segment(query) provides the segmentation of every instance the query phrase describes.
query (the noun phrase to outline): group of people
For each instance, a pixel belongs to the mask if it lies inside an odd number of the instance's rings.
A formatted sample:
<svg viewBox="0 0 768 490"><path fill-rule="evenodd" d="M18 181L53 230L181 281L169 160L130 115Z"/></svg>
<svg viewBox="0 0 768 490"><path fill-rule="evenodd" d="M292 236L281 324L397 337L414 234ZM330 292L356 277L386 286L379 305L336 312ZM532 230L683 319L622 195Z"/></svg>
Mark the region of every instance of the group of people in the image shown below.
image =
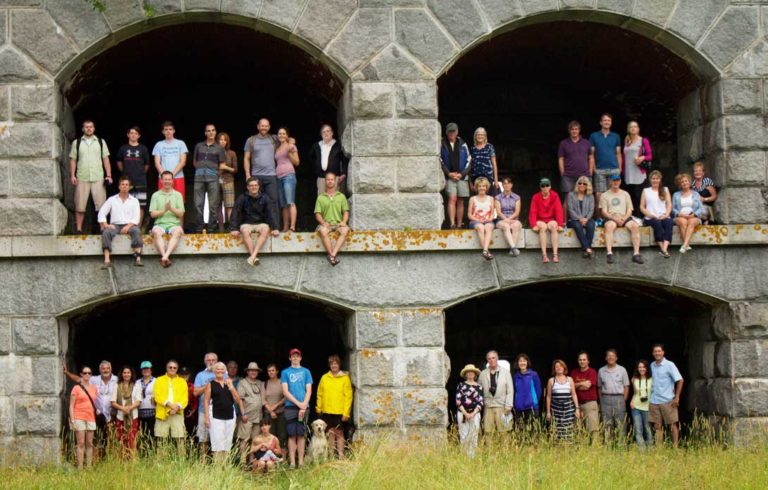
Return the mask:
<svg viewBox="0 0 768 490"><path fill-rule="evenodd" d="M89 198L93 199L102 235L103 269L111 268L112 241L119 234L130 236L134 265L143 266L141 228L144 222L148 198L147 173L152 163L159 174L158 190L149 197L148 214L154 220L151 234L163 267L172 266L171 256L184 233L185 195L186 184L184 171L189 153L185 142L175 138L175 125L168 120L162 124L163 139L156 144L151 152L140 142L141 129L135 126L127 131L127 143L121 146L116 157L118 168L122 174L118 182L118 194L106 199L106 184L112 184L112 170L107 142L95 135L95 124L87 119L82 126L82 136L73 141L70 156L70 180L75 189L76 233L83 233L84 218ZM227 221L232 236L241 237L248 252L247 264L254 266L259 265L258 252L269 236L296 230L296 167L301 163L298 151L287 127L282 127L273 135L268 119L260 119L257 133L246 139L243 162L247 192L235 199L235 176L238 170L237 154L230 149L231 143L228 133L218 133L214 124L205 124L205 140L196 144L192 153L194 172L194 204L197 213L195 231L222 232ZM317 198L314 210L317 226L329 263L334 266L339 263L338 254L349 232L349 204L344 193L347 159L329 124L322 125L321 140L312 146L308 156L317 177ZM206 196L209 206L209 218L206 230L204 219ZM331 239L331 232L339 232L334 244Z"/></svg>
<svg viewBox="0 0 768 490"><path fill-rule="evenodd" d="M615 440L624 436L628 401L635 439L639 448L650 448L654 443L654 426L656 444L663 444L665 427L669 429L675 448L679 441L679 422L678 409L683 386L683 378L674 363L666 359L663 345L655 344L652 349L653 361L637 360L632 378L619 363L616 349L606 350L606 364L597 371L590 366L589 354L580 351L577 358L578 367L569 372L565 361L559 358L552 363L551 376L543 386L539 376L532 368L530 358L523 352L516 357L514 374L506 367L496 351L492 350L486 354L487 367L482 370L469 363L459 373L463 379L456 388L455 402L458 431L461 443L471 457L475 452L482 423L483 432L488 435L516 430L532 430L542 414L550 424L558 440L572 441L577 421L581 422L593 443L600 440L600 419L602 418L606 441Z"/></svg>
<svg viewBox="0 0 768 490"><path fill-rule="evenodd" d="M588 140L581 137L581 124L572 120L568 126L569 136L559 143L558 162L561 192L566 196L564 202L552 187L551 179L545 177L539 180L540 191L532 197L528 215L529 227L539 235L543 263L559 262L558 237L566 225L574 230L586 259L594 256L592 245L596 226L604 226L607 263L613 264L614 231L618 228L626 228L630 234L633 250L632 262L639 264L645 263L640 252L640 226L651 226L661 256L668 259L673 226L677 224L682 242L680 254L691 250L690 242L696 226L714 220L713 204L717 197L717 190L713 181L706 175L702 161L693 164L693 174L679 173L674 180L679 190L673 194L662 184L663 174L658 170L652 170L653 155L649 141L640 135L640 127L636 121L629 122L624 140L611 129L613 117L606 113L600 117L600 130L591 134ZM472 148L458 136L458 125L449 122L445 131L446 136L441 145L441 162L446 181L445 190L450 228L463 228L464 198L469 198L467 214L470 228L476 230L484 259L491 260L495 257L489 250L494 228L502 230L512 256L519 256L517 245L523 225L521 215L521 197L513 191L513 179L508 176L499 178L496 152L483 127L475 129ZM551 260L547 250L548 234L552 250Z"/></svg>
<svg viewBox="0 0 768 490"><path fill-rule="evenodd" d="M137 378L131 366L123 366L117 376L113 374L110 361L101 361L97 377L89 366L82 366L78 374L69 372L64 365L64 374L76 384L70 392L69 415L70 428L75 434L75 459L78 469L92 464L95 444L104 447L110 434L114 434L125 455L130 458L136 453L138 438L144 437L147 441L173 439L180 456L184 456L187 437L194 435L203 458L211 452L215 463L222 464L229 461L232 448L236 445L239 462L255 471L269 471L287 457L291 469L304 464L308 420L314 381L311 372L301 365L302 352L294 348L289 351L290 365L280 372L275 364L268 364L266 381L259 380L261 369L255 361L247 365L245 377L240 377L237 362L231 361L225 366L213 352L204 355L205 368L190 381L190 370L172 359L165 364L165 374L154 378L150 360L140 363L141 376ZM350 417L353 395L349 374L341 369L341 360L336 354L328 358L329 370L321 378L317 388L315 413L325 422L330 449L343 459L346 450L345 429Z"/></svg>

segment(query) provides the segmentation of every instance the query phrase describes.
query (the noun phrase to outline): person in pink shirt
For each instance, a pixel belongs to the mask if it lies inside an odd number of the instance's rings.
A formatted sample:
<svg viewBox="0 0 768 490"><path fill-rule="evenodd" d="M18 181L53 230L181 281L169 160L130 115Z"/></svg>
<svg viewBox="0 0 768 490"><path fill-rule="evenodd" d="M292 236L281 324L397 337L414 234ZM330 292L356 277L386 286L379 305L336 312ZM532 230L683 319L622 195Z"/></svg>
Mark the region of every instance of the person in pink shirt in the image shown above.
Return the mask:
<svg viewBox="0 0 768 490"><path fill-rule="evenodd" d="M275 152L276 170L276 175L278 179L278 187L279 207L281 208L283 228L282 229L283 233L296 231L297 210L295 202L297 180L296 176L295 169L300 163L299 155L295 144L290 136L288 128L282 127L278 130L277 137L279 144Z"/></svg>
<svg viewBox="0 0 768 490"><path fill-rule="evenodd" d="M470 227L475 230L482 247L482 256L487 260L493 260L494 256L490 253L489 248L495 223L495 201L492 195L488 195L490 188L490 181L485 177L480 176L476 179L474 183L477 195L470 198L468 215L470 222Z"/></svg>
<svg viewBox="0 0 768 490"><path fill-rule="evenodd" d="M539 183L540 191L533 196L529 212L529 222L533 231L538 232L541 246L543 263L549 263L550 260L547 254L547 230L550 234L553 254L552 262L559 263L558 246L558 233L563 232L564 221L563 210L561 201L557 193L551 190L551 181L547 178L542 178Z"/></svg>

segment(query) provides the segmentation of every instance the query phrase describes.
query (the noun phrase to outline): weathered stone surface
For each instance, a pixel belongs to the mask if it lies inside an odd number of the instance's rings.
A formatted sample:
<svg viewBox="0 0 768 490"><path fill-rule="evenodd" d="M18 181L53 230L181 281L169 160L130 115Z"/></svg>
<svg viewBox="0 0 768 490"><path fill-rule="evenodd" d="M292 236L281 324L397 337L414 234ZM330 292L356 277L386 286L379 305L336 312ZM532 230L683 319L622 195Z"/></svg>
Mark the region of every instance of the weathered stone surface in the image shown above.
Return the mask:
<svg viewBox="0 0 768 490"><path fill-rule="evenodd" d="M710 413L717 412L714 397L713 390L714 380L696 379L690 382L687 379L685 385L685 393L683 400L687 410L691 412L695 410L701 413ZM726 412L718 412L722 414Z"/></svg>
<svg viewBox="0 0 768 490"><path fill-rule="evenodd" d="M10 108L8 102L8 94L11 88L7 86L0 86L0 121L6 121L10 120Z"/></svg>
<svg viewBox="0 0 768 490"><path fill-rule="evenodd" d="M352 114L355 119L368 118L388 118L393 116L394 102L394 88L392 84L388 83L362 83L358 82L352 84Z"/></svg>
<svg viewBox="0 0 768 490"><path fill-rule="evenodd" d="M532 14L547 11L556 10L558 9L558 5L556 0L520 0L522 8L526 14Z"/></svg>
<svg viewBox="0 0 768 490"><path fill-rule="evenodd" d="M61 180L59 174L59 166L55 160L11 160L7 162L10 173L10 180L11 184L9 196L16 197L45 198L50 197L57 198L61 197ZM2 185L2 177L0 177L0 188Z"/></svg>
<svg viewBox="0 0 768 490"><path fill-rule="evenodd" d="M729 73L735 76L768 76L768 41L763 40L758 43L741 56L733 63L729 69Z"/></svg>
<svg viewBox="0 0 768 490"><path fill-rule="evenodd" d="M359 0L359 6L362 7L421 7L425 5L426 0Z"/></svg>
<svg viewBox="0 0 768 490"><path fill-rule="evenodd" d="M12 320L14 335L14 353L18 355L33 355L58 354L58 325L55 317L17 317Z"/></svg>
<svg viewBox="0 0 768 490"><path fill-rule="evenodd" d="M53 235L58 234L66 227L67 214L66 210L57 199L1 199L0 204L0 220L4 225L0 230L0 236L19 235Z"/></svg>
<svg viewBox="0 0 768 490"><path fill-rule="evenodd" d="M438 157L399 157L397 160L397 188L398 192L416 193L431 193L439 192L443 185L442 174Z"/></svg>
<svg viewBox="0 0 768 490"><path fill-rule="evenodd" d="M420 349L396 349L394 368L394 386L438 386L442 388L447 380L447 376L445 376L444 351L440 348L424 348Z"/></svg>
<svg viewBox="0 0 768 490"><path fill-rule="evenodd" d="M3 462L4 465L12 466L45 465L55 465L60 464L61 460L62 450L61 438L57 435L48 437L32 436L27 435L6 437L0 437L0 452L7 454L14 454L13 458Z"/></svg>
<svg viewBox="0 0 768 490"><path fill-rule="evenodd" d="M309 1L299 21L296 32L300 35L323 49L333 38L336 32L344 25L355 10L356 6L356 0L309 0ZM322 22L317 21L322 18Z"/></svg>
<svg viewBox="0 0 768 490"><path fill-rule="evenodd" d="M678 106L678 119L680 127L684 130L695 128L702 124L701 99L701 95L699 90L694 90L694 91L686 95L680 102Z"/></svg>
<svg viewBox="0 0 768 490"><path fill-rule="evenodd" d="M4 396L0 396L0 436L5 436L12 435L13 431L13 403L11 397Z"/></svg>
<svg viewBox="0 0 768 490"><path fill-rule="evenodd" d="M560 0L561 6L562 4L563 9L574 8L581 8L579 9L587 8L591 8L594 6L594 2L591 0Z"/></svg>
<svg viewBox="0 0 768 490"><path fill-rule="evenodd" d="M355 154L361 156L419 155L436 155L438 151L440 127L439 122L433 119L391 119L387 120L354 120L353 125L353 133Z"/></svg>
<svg viewBox="0 0 768 490"><path fill-rule="evenodd" d="M364 230L376 229L380 230L399 229L433 230L438 229L443 220L442 211L442 200L440 195L436 193L409 193L407 194L356 194L351 197L352 217L351 225L353 229Z"/></svg>
<svg viewBox="0 0 768 490"><path fill-rule="evenodd" d="M390 193L395 191L396 183L396 158L376 157L353 157L349 165L349 180L350 188L353 194L362 193Z"/></svg>
<svg viewBox="0 0 768 490"><path fill-rule="evenodd" d="M725 317L719 317L713 323L716 332L723 338L737 339L748 338L768 338L768 303L732 302L725 312Z"/></svg>
<svg viewBox="0 0 768 490"><path fill-rule="evenodd" d="M30 398L22 397L14 400L14 430L17 435L31 434L38 435L58 435L61 415L60 408L60 400L57 398L44 398L38 397Z"/></svg>
<svg viewBox="0 0 768 490"><path fill-rule="evenodd" d="M743 185L765 185L766 181L766 153L762 151L750 151L746 152L738 151L729 151L726 156L727 168L728 184Z"/></svg>
<svg viewBox="0 0 768 490"><path fill-rule="evenodd" d="M483 9L485 17L492 29L496 28L522 16L523 12L518 2L511 2L507 0L477 0L478 5Z"/></svg>
<svg viewBox="0 0 768 490"><path fill-rule="evenodd" d="M635 0L635 5L633 13L633 16L646 21L664 26L678 0Z"/></svg>
<svg viewBox="0 0 768 490"><path fill-rule="evenodd" d="M702 135L702 140L703 148L708 152L715 152L725 150L727 145L725 133L723 127L725 124L725 119L721 117L707 123L703 126Z"/></svg>
<svg viewBox="0 0 768 490"><path fill-rule="evenodd" d="M437 425L444 426L448 423L447 408L447 391L443 388L435 388L433 389L409 389L403 393L403 418L405 425Z"/></svg>
<svg viewBox="0 0 768 490"><path fill-rule="evenodd" d="M75 41L82 49L105 36L111 31L105 19L100 12L88 5L88 3L80 0L56 0L58 1L46 3L47 10L59 26L65 30Z"/></svg>
<svg viewBox="0 0 768 490"><path fill-rule="evenodd" d="M737 256L721 248L711 248L705 256L694 251L688 254L678 264L676 273L675 286L687 288L694 291L700 291L713 296L727 300L742 301L754 298L764 297L768 286L768 249L762 248L748 248L744 247ZM716 267L719 271L718 280L713 281L710 275L704 270L708 267ZM741 193L747 189L738 189Z"/></svg>
<svg viewBox="0 0 768 490"><path fill-rule="evenodd" d="M768 379L742 379L734 380L733 393L733 409L734 411L733 416L751 417L760 416L768 416ZM760 374L764 375L764 372Z"/></svg>
<svg viewBox="0 0 768 490"><path fill-rule="evenodd" d="M44 123L18 123L9 129L10 137L2 139L0 139L0 158L5 157L37 157L51 155L52 149L52 125Z"/></svg>
<svg viewBox="0 0 768 490"><path fill-rule="evenodd" d="M61 371L58 357L33 357L10 355L0 357L0 367L4 368L9 373L14 373L13 376L6 376L0 379L0 395L6 395L10 396L22 394L35 395L39 394L48 395L55 395L60 393L61 387Z"/></svg>
<svg viewBox="0 0 768 490"><path fill-rule="evenodd" d="M691 130L687 133L681 134L678 139L678 161L687 163L699 157L704 154L703 145L703 127L699 127Z"/></svg>
<svg viewBox="0 0 768 490"><path fill-rule="evenodd" d="M668 28L682 37L695 44L727 4L727 0L702 0L695 2L679 2L668 24Z"/></svg>
<svg viewBox="0 0 768 490"><path fill-rule="evenodd" d="M146 7L151 8L155 15L161 15L174 13L182 10L181 0L148 0L144 2Z"/></svg>
<svg viewBox="0 0 768 490"><path fill-rule="evenodd" d="M726 116L725 120L726 140L728 150L739 149L768 149L768 121L760 115L739 115L737 116Z"/></svg>
<svg viewBox="0 0 768 490"><path fill-rule="evenodd" d="M390 42L391 18L389 10L385 9L360 9L355 14L351 21L347 23L339 35L331 42L326 52L351 74L358 68L367 60Z"/></svg>
<svg viewBox="0 0 768 490"><path fill-rule="evenodd" d="M402 315L402 340L404 346L409 347L436 346L441 348L444 344L444 316L442 311L437 309L418 309L414 310L403 310Z"/></svg>
<svg viewBox="0 0 768 490"><path fill-rule="evenodd" d="M4 355L11 352L12 346L12 331L10 317L4 316L0 316L0 355Z"/></svg>
<svg viewBox="0 0 768 490"><path fill-rule="evenodd" d="M221 12L230 13L254 18L258 17L260 11L262 6L263 0L253 0L246 2L239 0L222 0L221 5Z"/></svg>
<svg viewBox="0 0 768 490"><path fill-rule="evenodd" d="M77 54L77 50L72 41L64 35L47 12L40 10L12 10L12 32L14 44L27 53L50 73L55 74L70 60Z"/></svg>
<svg viewBox="0 0 768 490"><path fill-rule="evenodd" d="M437 117L437 96L435 83L404 83L395 85L396 95L396 108L397 116L403 118L410 118L408 117L420 118Z"/></svg>
<svg viewBox="0 0 768 490"><path fill-rule="evenodd" d="M453 57L457 50L451 41L424 10L396 10L395 15L395 35L398 43L407 49L417 58L433 71L437 72Z"/></svg>
<svg viewBox="0 0 768 490"><path fill-rule="evenodd" d="M307 0L263 0L263 5L260 14L261 19L276 25L284 27L290 31L292 31L301 12ZM321 22L316 22L319 24L324 24L325 20Z"/></svg>
<svg viewBox="0 0 768 490"><path fill-rule="evenodd" d="M699 48L711 58L713 62L722 68L731 63L740 52L754 41L758 34L759 26L759 12L758 7L730 7L711 30Z"/></svg>
<svg viewBox="0 0 768 490"><path fill-rule="evenodd" d="M461 0L428 0L427 4L434 14L444 27L461 46L466 46L481 36L487 33L488 29L474 3Z"/></svg>
<svg viewBox="0 0 768 490"><path fill-rule="evenodd" d="M765 436L768 432L768 417L736 417L730 422L733 429L733 442L738 447L756 447L764 442Z"/></svg>
<svg viewBox="0 0 768 490"><path fill-rule="evenodd" d="M724 114L759 113L763 110L763 100L761 88L762 80L758 79L729 79L721 80L722 92L722 108Z"/></svg>
<svg viewBox="0 0 768 490"><path fill-rule="evenodd" d="M386 389L368 388L363 387L356 390L355 395L354 407L358 426L363 427L399 427L402 423L402 415L403 407L402 396L399 390L395 390L390 388Z"/></svg>
<svg viewBox="0 0 768 490"><path fill-rule="evenodd" d="M7 20L7 12L4 10L0 12L0 46L5 42L7 35L6 29L7 23L6 18Z"/></svg>
<svg viewBox="0 0 768 490"><path fill-rule="evenodd" d="M424 305L439 305L495 288L496 280L492 275L480 273L476 262L462 259L463 253L446 252L432 255L429 261L406 254L381 254L360 256L342 255L342 264L329 270L322 256L308 260L302 279L301 292L321 294L330 300L335 300L345 304L353 304L360 307L387 308L420 307ZM326 285L343 276L347 286L330 290ZM421 291L418 298L414 296L413 291Z"/></svg>
<svg viewBox="0 0 768 490"><path fill-rule="evenodd" d="M723 342L718 346L717 353L717 371L720 376L727 377L743 378L764 376L768 369L768 340L741 340L730 342Z"/></svg>
<svg viewBox="0 0 768 490"><path fill-rule="evenodd" d="M216 11L220 10L221 0L184 0L184 7L185 11L195 10L210 11Z"/></svg>
<svg viewBox="0 0 768 490"><path fill-rule="evenodd" d="M351 358L352 365L356 366L355 372L352 380L355 386L364 387L390 387L395 385L395 363L397 358L395 349L362 349L352 353Z"/></svg>
<svg viewBox="0 0 768 490"><path fill-rule="evenodd" d="M629 14L632 12L634 0L598 0L597 8L603 10L607 10L615 12L619 12L625 14Z"/></svg>
<svg viewBox="0 0 768 490"><path fill-rule="evenodd" d="M402 314L397 310L374 310L372 311L359 311L355 312L354 317L356 332L356 349L392 347L396 347L399 343L402 318Z"/></svg>
<svg viewBox="0 0 768 490"><path fill-rule="evenodd" d="M391 45L383 50L379 55L362 69L355 77L356 80L377 80L384 81L395 80L399 81L410 80L426 80L433 79L433 75L420 65L413 60L399 48L395 45Z"/></svg>
<svg viewBox="0 0 768 490"><path fill-rule="evenodd" d="M49 86L36 87L21 86L12 88L11 97L11 103L13 119L17 121L30 120L52 120L55 116L55 101L54 88Z"/></svg>
<svg viewBox="0 0 768 490"><path fill-rule="evenodd" d="M115 30L119 28L145 19L146 17L141 2L118 0L105 0L106 9L103 14L111 28Z"/></svg>
<svg viewBox="0 0 768 490"><path fill-rule="evenodd" d="M718 220L724 223L765 223L768 219L768 206L767 197L764 189L753 187L745 188L728 188L724 189L718 194L717 207L718 213L724 209L725 212L720 220L720 214L718 214Z"/></svg>
<svg viewBox="0 0 768 490"><path fill-rule="evenodd" d="M718 343L713 341L706 341L704 342L697 342L692 345L689 354L689 359L690 375L692 379L701 378L710 379L716 377L716 350Z"/></svg>
<svg viewBox="0 0 768 490"><path fill-rule="evenodd" d="M17 52L11 49L5 49L0 52L0 83L13 83L33 81L40 79L40 74L32 64L23 56Z"/></svg>

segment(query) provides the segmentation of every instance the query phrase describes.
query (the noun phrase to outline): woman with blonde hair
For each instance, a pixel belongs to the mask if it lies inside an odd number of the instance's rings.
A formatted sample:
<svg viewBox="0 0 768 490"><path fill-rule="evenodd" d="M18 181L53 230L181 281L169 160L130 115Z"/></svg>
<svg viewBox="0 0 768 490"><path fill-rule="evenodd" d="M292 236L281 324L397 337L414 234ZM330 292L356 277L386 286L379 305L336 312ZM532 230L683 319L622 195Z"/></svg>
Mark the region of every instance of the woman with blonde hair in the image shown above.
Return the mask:
<svg viewBox="0 0 768 490"><path fill-rule="evenodd" d="M633 214L639 216L641 194L646 182L646 175L652 160L652 152L648 139L641 136L638 121L630 121L627 126L627 134L625 139L622 154L624 174L624 181L631 198L634 210Z"/></svg>
<svg viewBox="0 0 768 490"><path fill-rule="evenodd" d="M690 243L691 238L696 226L700 225L701 221L700 217L704 211L699 194L693 191L691 184L692 180L690 175L686 173L680 173L675 178L675 182L680 190L674 193L672 200L672 213L675 223L678 227L681 238L683 242L680 249L680 253L683 254L691 250Z"/></svg>
<svg viewBox="0 0 768 490"><path fill-rule="evenodd" d="M669 190L661 184L662 180L662 175L660 171L656 170L651 172L649 177L651 186L644 189L641 196L640 209L644 216L644 223L652 227L654 234L654 239L658 244L660 248L659 252L665 259L670 257L668 250L669 245L672 239L672 233L673 223L671 218L672 208L672 200Z"/></svg>
<svg viewBox="0 0 768 490"><path fill-rule="evenodd" d="M482 127L478 127L474 132L473 145L470 149L471 162L470 177L470 182L475 182L478 178L483 177L489 181L489 188L486 192L493 197L497 193L498 171L496 154L494 146L488 142L488 138L486 130ZM477 192L476 185L474 191Z"/></svg>
<svg viewBox="0 0 768 490"><path fill-rule="evenodd" d="M706 176L705 167L703 161L697 161L693 164L692 173L692 189L700 195L701 200L704 212L701 218L705 223L713 222L715 219L713 204L717 199L717 190L714 182L711 178Z"/></svg>
<svg viewBox="0 0 768 490"><path fill-rule="evenodd" d="M568 221L568 227L574 230L582 247L584 258L593 258L592 242L594 237L595 223L592 217L594 213L595 204L591 181L590 177L582 176L576 180L575 189L568 194L567 199Z"/></svg>
<svg viewBox="0 0 768 490"><path fill-rule="evenodd" d="M248 421L243 403L231 379L224 377L227 372L226 365L222 362L218 362L213 366L214 378L205 386L203 407L211 407L207 409L203 408L205 424L209 431L210 443L215 463L224 465L231 450L236 423L234 406L237 402L244 423Z"/></svg>
<svg viewBox="0 0 768 490"><path fill-rule="evenodd" d="M225 215L227 223L229 222L235 200L235 186L234 182L238 167L237 160L237 155L231 148L231 142L229 134L225 132L220 132L217 136L217 142L225 151L226 157L226 161L219 164L219 179L224 210L220 207L217 209L219 232L224 232Z"/></svg>
<svg viewBox="0 0 768 490"><path fill-rule="evenodd" d="M488 179L484 177L480 177L475 180L474 185L478 195L470 197L468 215L470 222L470 227L476 230L482 249L482 255L485 259L490 261L494 258L489 249L490 244L494 227L495 209L494 198L488 194L490 187L490 183Z"/></svg>

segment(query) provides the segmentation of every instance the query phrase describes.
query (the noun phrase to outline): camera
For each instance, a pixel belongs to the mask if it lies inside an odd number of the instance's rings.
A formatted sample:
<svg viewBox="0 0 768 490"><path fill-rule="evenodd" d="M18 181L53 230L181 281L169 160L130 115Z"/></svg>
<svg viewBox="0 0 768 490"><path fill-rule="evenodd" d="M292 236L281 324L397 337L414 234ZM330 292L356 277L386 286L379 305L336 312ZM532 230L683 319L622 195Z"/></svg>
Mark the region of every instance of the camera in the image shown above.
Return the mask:
<svg viewBox="0 0 768 490"><path fill-rule="evenodd" d="M640 397L640 401L643 402L644 402L648 401L648 397L646 396L644 397Z"/></svg>

